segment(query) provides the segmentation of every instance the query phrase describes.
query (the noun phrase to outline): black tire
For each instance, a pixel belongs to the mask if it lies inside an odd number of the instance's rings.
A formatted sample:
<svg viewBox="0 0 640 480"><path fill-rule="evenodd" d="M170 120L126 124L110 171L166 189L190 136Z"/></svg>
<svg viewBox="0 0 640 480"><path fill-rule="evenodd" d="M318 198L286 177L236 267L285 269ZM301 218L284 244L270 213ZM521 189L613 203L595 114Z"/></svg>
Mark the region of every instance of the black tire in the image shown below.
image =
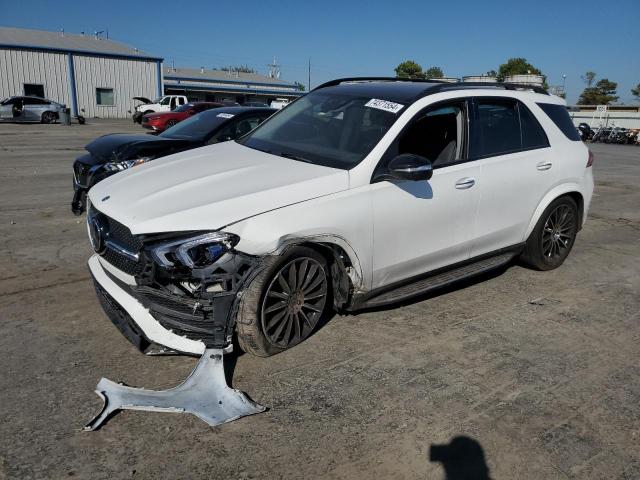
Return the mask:
<svg viewBox="0 0 640 480"><path fill-rule="evenodd" d="M50 124L55 123L57 119L57 115L55 112L45 111L41 116L41 123Z"/></svg>
<svg viewBox="0 0 640 480"><path fill-rule="evenodd" d="M579 214L576 202L570 196L564 196L555 200L546 208L526 242L526 246L520 258L523 262L534 269L546 271L560 267L569 254L574 244L578 229Z"/></svg>
<svg viewBox="0 0 640 480"><path fill-rule="evenodd" d="M236 317L236 330L239 345L243 351L262 357L274 355L294 346L308 338L313 332L331 304L330 300L331 282L328 274L329 270L325 258L314 250L307 247L294 247L281 257L274 257L266 260L268 263L243 292ZM289 294L285 293L288 286L290 290ZM281 319L276 318L282 314ZM296 285L292 290L291 285Z"/></svg>
<svg viewBox="0 0 640 480"><path fill-rule="evenodd" d="M165 130L172 127L178 123L178 121L174 119L171 119L167 121L165 126Z"/></svg>

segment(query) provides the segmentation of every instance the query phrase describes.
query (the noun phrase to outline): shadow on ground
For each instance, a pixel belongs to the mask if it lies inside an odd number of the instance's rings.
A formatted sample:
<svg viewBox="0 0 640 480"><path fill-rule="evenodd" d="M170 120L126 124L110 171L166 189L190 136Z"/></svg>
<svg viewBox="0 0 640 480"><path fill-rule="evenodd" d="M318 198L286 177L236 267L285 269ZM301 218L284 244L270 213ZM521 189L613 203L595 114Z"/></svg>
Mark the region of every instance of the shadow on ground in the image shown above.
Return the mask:
<svg viewBox="0 0 640 480"><path fill-rule="evenodd" d="M445 472L445 480L490 480L489 469L485 460L485 455L480 443L469 437L463 436L459 436L452 439L450 443L442 445L432 444L430 448L430 461L436 463L441 463Z"/></svg>

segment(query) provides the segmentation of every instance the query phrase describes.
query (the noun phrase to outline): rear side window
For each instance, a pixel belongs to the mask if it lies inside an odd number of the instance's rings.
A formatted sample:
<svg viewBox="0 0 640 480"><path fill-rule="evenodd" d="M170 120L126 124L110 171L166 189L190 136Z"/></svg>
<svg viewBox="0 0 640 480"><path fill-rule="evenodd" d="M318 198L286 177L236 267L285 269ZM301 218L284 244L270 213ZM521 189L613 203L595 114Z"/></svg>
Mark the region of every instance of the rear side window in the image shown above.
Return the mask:
<svg viewBox="0 0 640 480"><path fill-rule="evenodd" d="M564 134L569 140L576 141L580 141L581 139L573 123L565 106L561 105L541 103L536 103L547 115Z"/></svg>
<svg viewBox="0 0 640 480"><path fill-rule="evenodd" d="M477 117L474 125L471 146L471 158L479 158L504 154L521 150L521 137L519 116L517 106L517 102L505 100L480 100L477 105Z"/></svg>
<svg viewBox="0 0 640 480"><path fill-rule="evenodd" d="M501 98L479 99L475 102L477 106L472 128L470 147L470 158L475 159L502 155L515 152L547 147L550 146L545 132L535 117L525 105L514 99Z"/></svg>
<svg viewBox="0 0 640 480"><path fill-rule="evenodd" d="M528 149L543 148L549 146L548 140L546 134L536 118L526 106L519 102L518 107L520 117L522 140L522 149Z"/></svg>

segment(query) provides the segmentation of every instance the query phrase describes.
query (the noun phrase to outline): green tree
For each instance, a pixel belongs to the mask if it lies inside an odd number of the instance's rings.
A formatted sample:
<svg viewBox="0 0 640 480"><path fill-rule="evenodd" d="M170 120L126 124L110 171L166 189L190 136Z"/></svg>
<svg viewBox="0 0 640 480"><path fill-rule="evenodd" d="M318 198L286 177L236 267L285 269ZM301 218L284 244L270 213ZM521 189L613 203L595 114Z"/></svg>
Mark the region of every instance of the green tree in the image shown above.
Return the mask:
<svg viewBox="0 0 640 480"><path fill-rule="evenodd" d="M582 80L584 81L587 86L587 88L591 88L593 85L594 80L596 76L596 73L592 71L586 71L585 74L581 76Z"/></svg>
<svg viewBox="0 0 640 480"><path fill-rule="evenodd" d="M497 75L497 80L501 82L504 81L505 77L513 75L524 75L529 74L538 75L542 75L542 72L537 68L528 62L525 58L518 57L516 58L511 58L505 63L500 65Z"/></svg>
<svg viewBox="0 0 640 480"><path fill-rule="evenodd" d="M631 92L635 97L640 99L640 82L636 87L631 89Z"/></svg>
<svg viewBox="0 0 640 480"><path fill-rule="evenodd" d="M297 90L301 91L305 91L306 89L305 85L300 82L296 81L294 83L295 87L296 85Z"/></svg>
<svg viewBox="0 0 640 480"><path fill-rule="evenodd" d="M429 68L424 72L424 77L427 79L434 79L443 78L444 74L441 68L436 66L433 66Z"/></svg>
<svg viewBox="0 0 640 480"><path fill-rule="evenodd" d="M584 89L577 103L580 105L607 105L619 99L619 97L615 95L617 88L617 83L609 80L605 78L598 81L594 87L588 87Z"/></svg>
<svg viewBox="0 0 640 480"><path fill-rule="evenodd" d="M417 63L411 60L407 60L399 64L395 69L396 76L400 78L413 78L420 79L425 78L425 74L422 70L422 67Z"/></svg>
<svg viewBox="0 0 640 480"><path fill-rule="evenodd" d="M498 73L494 70L488 70L485 75L489 77L497 77Z"/></svg>

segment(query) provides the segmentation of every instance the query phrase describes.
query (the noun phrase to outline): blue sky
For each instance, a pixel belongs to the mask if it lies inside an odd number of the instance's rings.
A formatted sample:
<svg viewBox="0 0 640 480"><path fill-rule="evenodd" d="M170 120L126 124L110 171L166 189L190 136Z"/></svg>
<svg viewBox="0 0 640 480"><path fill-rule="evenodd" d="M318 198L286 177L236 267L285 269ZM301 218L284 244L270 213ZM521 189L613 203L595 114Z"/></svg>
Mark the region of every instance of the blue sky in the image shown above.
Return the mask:
<svg viewBox="0 0 640 480"><path fill-rule="evenodd" d="M520 2L516 1L383 1L354 2L326 0L322 2L259 1L223 2L205 1L163 2L107 1L58 1L0 0L0 25L51 30L65 29L69 33L109 30L110 37L175 62L176 66L215 67L231 64L247 64L264 74L274 55L280 64L283 80L307 82L307 61L311 59L313 85L340 76L393 75L394 66L406 59L413 59L425 67L439 65L448 76L477 75L496 68L509 57L522 56L542 70L551 85L561 85L565 73L569 103L575 102L584 85L580 77L588 69L617 82L620 100L628 103L634 100L629 90L640 82L640 4L638 0L626 0L610 3L589 0Z"/></svg>

